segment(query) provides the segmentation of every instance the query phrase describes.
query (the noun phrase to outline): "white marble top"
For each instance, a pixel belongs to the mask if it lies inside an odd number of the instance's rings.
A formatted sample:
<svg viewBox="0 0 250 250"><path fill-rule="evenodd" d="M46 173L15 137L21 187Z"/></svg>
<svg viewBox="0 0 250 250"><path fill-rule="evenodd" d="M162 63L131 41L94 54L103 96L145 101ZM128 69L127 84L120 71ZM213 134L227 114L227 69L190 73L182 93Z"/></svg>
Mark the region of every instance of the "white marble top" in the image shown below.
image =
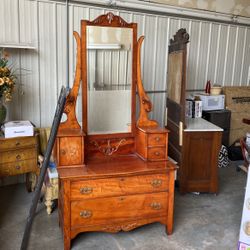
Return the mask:
<svg viewBox="0 0 250 250"><path fill-rule="evenodd" d="M223 131L223 129L206 120L202 118L186 118L186 122L187 128L183 130L186 131Z"/></svg>

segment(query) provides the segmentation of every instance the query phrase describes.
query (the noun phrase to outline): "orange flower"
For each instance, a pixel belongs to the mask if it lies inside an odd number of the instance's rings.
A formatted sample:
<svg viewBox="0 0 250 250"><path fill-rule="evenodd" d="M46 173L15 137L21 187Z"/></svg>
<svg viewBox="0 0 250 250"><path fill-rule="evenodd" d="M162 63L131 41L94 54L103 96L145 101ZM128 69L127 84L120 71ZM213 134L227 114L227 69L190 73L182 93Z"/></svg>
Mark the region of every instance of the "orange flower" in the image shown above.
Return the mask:
<svg viewBox="0 0 250 250"><path fill-rule="evenodd" d="M1 86L5 83L3 79L4 78L0 78L0 86Z"/></svg>

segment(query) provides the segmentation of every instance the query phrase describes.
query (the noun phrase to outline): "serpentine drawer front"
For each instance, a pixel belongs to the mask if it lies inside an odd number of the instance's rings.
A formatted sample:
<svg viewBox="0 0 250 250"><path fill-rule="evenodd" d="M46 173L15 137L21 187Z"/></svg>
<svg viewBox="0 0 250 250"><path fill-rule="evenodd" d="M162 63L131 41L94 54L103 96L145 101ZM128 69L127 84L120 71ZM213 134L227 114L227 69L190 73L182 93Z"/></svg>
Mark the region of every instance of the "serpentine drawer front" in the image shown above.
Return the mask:
<svg viewBox="0 0 250 250"><path fill-rule="evenodd" d="M168 175L163 175L159 174L157 175L146 175L126 177L114 178L94 180L82 181L76 181L72 182L71 187L71 199L93 198L100 197L104 197L115 196L139 193L149 193L163 191L168 191Z"/></svg>
<svg viewBox="0 0 250 250"><path fill-rule="evenodd" d="M136 195L123 196L106 198L94 199L87 199L83 201L75 201L71 202L71 226L76 227L82 225L90 225L101 224L105 225L109 220L109 223L116 222L114 223L120 222L131 219L137 218L138 220L147 217L152 217L167 216L168 204L168 192L159 192L159 193Z"/></svg>

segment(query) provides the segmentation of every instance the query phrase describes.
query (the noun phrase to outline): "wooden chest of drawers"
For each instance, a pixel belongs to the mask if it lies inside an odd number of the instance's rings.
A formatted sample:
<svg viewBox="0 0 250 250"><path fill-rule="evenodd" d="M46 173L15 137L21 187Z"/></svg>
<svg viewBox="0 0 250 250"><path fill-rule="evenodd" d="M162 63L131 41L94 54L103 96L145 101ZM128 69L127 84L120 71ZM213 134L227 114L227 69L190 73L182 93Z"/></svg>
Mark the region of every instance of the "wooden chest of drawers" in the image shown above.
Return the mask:
<svg viewBox="0 0 250 250"><path fill-rule="evenodd" d="M32 172L38 175L39 173L39 169L37 164L38 144L38 134L33 136L25 137L21 137L11 138L7 139L0 137L0 177L16 175L21 174L26 174ZM29 181L28 175L26 175L26 183L29 192L31 187Z"/></svg>
<svg viewBox="0 0 250 250"><path fill-rule="evenodd" d="M173 220L174 175L175 167L171 162L161 161L146 162L135 156L125 156L105 162L102 161L102 168L97 164L89 162L88 166L68 169L64 168L58 168L60 178L59 207L59 217L64 235L64 250L70 249L70 242L79 232L94 231L102 231L109 232L128 231L142 225L155 222L159 222L166 225L166 230L168 234L172 234ZM112 177L109 175L112 171Z"/></svg>

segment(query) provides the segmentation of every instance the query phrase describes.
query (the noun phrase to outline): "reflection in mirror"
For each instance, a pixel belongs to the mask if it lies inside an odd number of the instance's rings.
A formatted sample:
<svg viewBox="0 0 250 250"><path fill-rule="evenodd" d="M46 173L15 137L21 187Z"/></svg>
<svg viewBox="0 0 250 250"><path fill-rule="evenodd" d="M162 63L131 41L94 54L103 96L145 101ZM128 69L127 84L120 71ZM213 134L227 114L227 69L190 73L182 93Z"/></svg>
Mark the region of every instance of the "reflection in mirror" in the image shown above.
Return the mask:
<svg viewBox="0 0 250 250"><path fill-rule="evenodd" d="M97 26L87 26L87 64L88 70L87 74L88 84L88 134L99 134L118 133L131 132L131 106L132 90L131 86L132 82L132 29L126 28L103 27Z"/></svg>

